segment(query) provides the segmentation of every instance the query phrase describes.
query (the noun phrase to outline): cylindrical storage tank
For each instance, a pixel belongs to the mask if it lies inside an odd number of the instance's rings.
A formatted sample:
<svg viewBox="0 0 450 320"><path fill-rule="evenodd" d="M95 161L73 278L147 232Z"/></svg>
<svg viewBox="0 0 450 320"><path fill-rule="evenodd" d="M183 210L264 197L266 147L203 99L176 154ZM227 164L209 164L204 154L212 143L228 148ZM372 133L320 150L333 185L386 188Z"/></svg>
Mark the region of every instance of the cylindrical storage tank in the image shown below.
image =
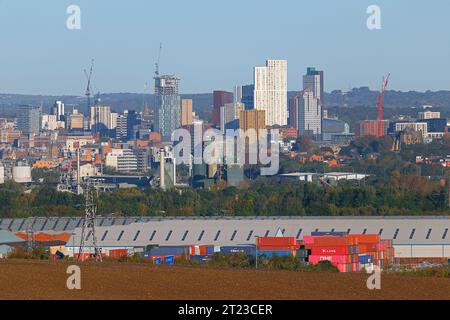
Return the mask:
<svg viewBox="0 0 450 320"><path fill-rule="evenodd" d="M0 166L0 184L3 184L4 182L4 167L2 166Z"/></svg>
<svg viewBox="0 0 450 320"><path fill-rule="evenodd" d="M32 181L31 172L31 167L29 166L15 166L14 168L13 166L12 176L14 181L18 183L29 183Z"/></svg>

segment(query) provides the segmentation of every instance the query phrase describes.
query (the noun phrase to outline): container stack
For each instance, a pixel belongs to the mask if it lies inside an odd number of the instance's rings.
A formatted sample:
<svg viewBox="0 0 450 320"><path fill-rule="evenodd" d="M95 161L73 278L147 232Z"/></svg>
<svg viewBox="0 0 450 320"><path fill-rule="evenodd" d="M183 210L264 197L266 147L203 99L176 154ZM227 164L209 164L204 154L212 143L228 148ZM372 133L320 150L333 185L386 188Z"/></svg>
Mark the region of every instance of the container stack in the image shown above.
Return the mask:
<svg viewBox="0 0 450 320"><path fill-rule="evenodd" d="M305 249L310 250L310 254L307 260L312 264L317 264L321 261L329 261L338 268L340 272L358 272L364 270L368 272L373 272L375 266L379 266L381 270L386 267L393 256L392 242L389 240L381 240L379 235L346 235L307 236L303 237Z"/></svg>
<svg viewBox="0 0 450 320"><path fill-rule="evenodd" d="M295 257L296 253L299 248L299 244L295 237L257 237L257 243L258 255L263 255L267 258L271 258L276 255L276 256L281 257L290 256Z"/></svg>
<svg viewBox="0 0 450 320"><path fill-rule="evenodd" d="M220 248L219 246L209 245L192 245L190 246L189 247L189 252L190 260L196 261L202 263L204 263L210 261L213 257L214 253L218 253L220 252Z"/></svg>
<svg viewBox="0 0 450 320"><path fill-rule="evenodd" d="M187 259L189 256L189 252L190 250L188 246L164 246L160 247L156 247L141 253L143 259L152 261L155 264L163 264L161 263L170 264L174 263L165 263L166 259L175 261L183 257Z"/></svg>

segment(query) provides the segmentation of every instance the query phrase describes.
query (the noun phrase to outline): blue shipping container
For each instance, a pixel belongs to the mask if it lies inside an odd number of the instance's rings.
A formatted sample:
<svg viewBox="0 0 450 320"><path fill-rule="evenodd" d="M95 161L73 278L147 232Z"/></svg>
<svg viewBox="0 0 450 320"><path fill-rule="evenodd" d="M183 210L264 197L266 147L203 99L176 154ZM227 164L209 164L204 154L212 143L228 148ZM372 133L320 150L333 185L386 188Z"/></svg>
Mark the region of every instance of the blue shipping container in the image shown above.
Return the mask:
<svg viewBox="0 0 450 320"><path fill-rule="evenodd" d="M255 246L223 246L225 247L221 247L220 252L222 254L227 255L238 254L251 255L255 255Z"/></svg>
<svg viewBox="0 0 450 320"><path fill-rule="evenodd" d="M175 258L172 254L171 256L165 256L164 259L164 264L166 264L173 265L175 260Z"/></svg>
<svg viewBox="0 0 450 320"><path fill-rule="evenodd" d="M208 255L191 255L190 258L190 260L199 262L204 263L205 263L211 260L212 258L212 256Z"/></svg>
<svg viewBox="0 0 450 320"><path fill-rule="evenodd" d="M189 247L183 246L168 246L166 247L162 247L154 248L149 251L145 252L149 254L150 255L171 255L180 256L184 253L189 256Z"/></svg>
<svg viewBox="0 0 450 320"><path fill-rule="evenodd" d="M278 250L274 251L274 250L267 251L263 251L259 250L258 252L258 256L262 256L263 255L267 257L267 258L271 258L276 255L276 256L281 257L289 256L293 256L293 252L289 250Z"/></svg>
<svg viewBox="0 0 450 320"><path fill-rule="evenodd" d="M162 260L161 257L156 257L158 258L154 258L154 264L162 264Z"/></svg>
<svg viewBox="0 0 450 320"><path fill-rule="evenodd" d="M373 262L374 260L373 256L371 255L360 255L359 258L359 263L362 264L368 264Z"/></svg>

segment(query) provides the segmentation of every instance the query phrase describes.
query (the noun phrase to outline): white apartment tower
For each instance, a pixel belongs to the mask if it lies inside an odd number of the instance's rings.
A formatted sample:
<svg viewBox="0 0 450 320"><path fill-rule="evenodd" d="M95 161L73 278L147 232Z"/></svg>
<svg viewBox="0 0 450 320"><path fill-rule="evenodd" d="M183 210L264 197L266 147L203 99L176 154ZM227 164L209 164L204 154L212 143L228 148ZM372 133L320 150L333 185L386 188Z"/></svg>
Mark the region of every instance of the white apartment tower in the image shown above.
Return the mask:
<svg viewBox="0 0 450 320"><path fill-rule="evenodd" d="M254 67L254 108L258 110L265 110L266 118L266 125L269 126L278 125L282 126L287 125L288 112L287 109L287 60L267 60L265 67Z"/></svg>

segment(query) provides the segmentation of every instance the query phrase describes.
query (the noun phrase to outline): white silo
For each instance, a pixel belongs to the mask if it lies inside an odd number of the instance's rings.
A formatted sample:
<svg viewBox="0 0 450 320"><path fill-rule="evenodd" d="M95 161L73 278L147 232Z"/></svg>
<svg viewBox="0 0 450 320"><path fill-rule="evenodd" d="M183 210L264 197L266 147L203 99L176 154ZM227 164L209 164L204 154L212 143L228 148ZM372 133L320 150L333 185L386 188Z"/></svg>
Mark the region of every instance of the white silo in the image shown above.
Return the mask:
<svg viewBox="0 0 450 320"><path fill-rule="evenodd" d="M12 174L13 180L18 183L28 183L32 182L31 171L31 166L19 165L14 167L13 166Z"/></svg>

